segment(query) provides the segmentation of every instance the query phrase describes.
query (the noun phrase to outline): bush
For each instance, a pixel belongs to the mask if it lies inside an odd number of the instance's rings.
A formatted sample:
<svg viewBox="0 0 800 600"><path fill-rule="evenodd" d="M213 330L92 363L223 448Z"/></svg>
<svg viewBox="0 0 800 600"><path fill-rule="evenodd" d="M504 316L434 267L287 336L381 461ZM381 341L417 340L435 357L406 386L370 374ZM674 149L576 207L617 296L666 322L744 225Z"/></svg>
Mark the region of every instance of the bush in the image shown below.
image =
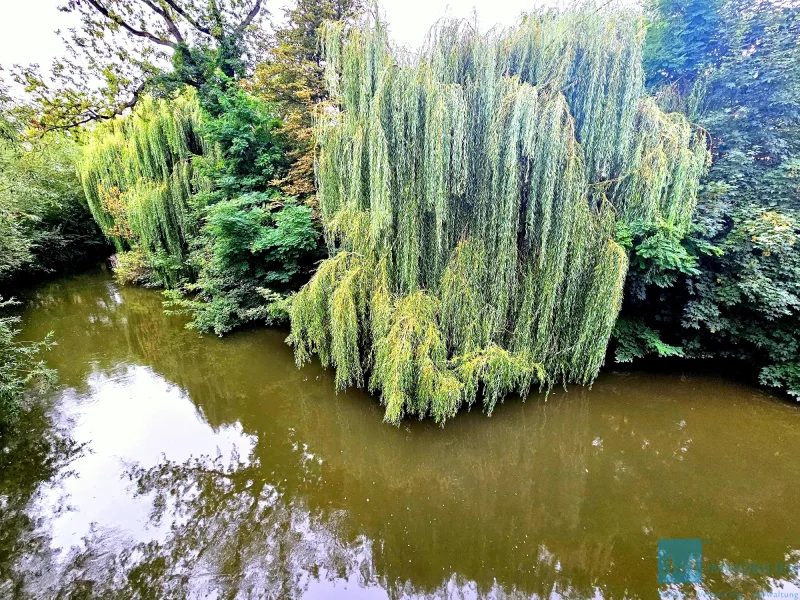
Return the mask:
<svg viewBox="0 0 800 600"><path fill-rule="evenodd" d="M39 357L40 353L51 348L55 343L52 338L52 334L48 334L44 340L36 342L18 340L19 331L16 326L20 319L15 316L0 317L0 431L17 415L23 393L28 386L37 386L44 389L55 381L55 372L47 367ZM0 310L8 308L17 304L14 300L4 300L0 296Z"/></svg>

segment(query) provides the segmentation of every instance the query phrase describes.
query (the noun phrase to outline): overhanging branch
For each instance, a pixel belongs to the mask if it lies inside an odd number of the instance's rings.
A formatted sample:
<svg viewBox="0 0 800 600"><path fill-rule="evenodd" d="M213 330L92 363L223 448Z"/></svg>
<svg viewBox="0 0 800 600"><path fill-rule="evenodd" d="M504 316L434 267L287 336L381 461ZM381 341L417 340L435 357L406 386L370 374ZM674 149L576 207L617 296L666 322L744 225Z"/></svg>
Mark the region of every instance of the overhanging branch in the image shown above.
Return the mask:
<svg viewBox="0 0 800 600"><path fill-rule="evenodd" d="M87 110L85 116L69 123L37 127L44 132L59 130L69 130L94 121L103 121L108 120L120 115L126 110L134 107L138 101L145 88L145 83L143 82L133 90L131 97L128 101L123 102L114 107L107 113L99 113L92 109Z"/></svg>
<svg viewBox="0 0 800 600"><path fill-rule="evenodd" d="M93 7L102 15L128 32L132 35L147 39L159 45L169 47L174 49L178 44L161 38L148 31L136 28L127 23L122 17L112 12L97 0L86 0Z"/></svg>

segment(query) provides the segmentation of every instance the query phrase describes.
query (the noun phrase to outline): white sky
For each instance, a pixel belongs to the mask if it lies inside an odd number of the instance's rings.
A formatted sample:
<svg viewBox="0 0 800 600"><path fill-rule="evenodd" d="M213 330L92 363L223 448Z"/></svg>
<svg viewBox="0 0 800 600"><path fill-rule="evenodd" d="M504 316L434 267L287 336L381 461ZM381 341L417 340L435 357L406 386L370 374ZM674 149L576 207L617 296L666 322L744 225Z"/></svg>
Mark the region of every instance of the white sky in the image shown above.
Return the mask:
<svg viewBox="0 0 800 600"><path fill-rule="evenodd" d="M53 57L62 54L62 43L55 31L59 29L65 30L76 23L71 15L59 12L56 8L65 0L0 0L3 9L0 21L0 63L6 70L14 64L38 63L43 67L49 66ZM392 36L396 42L412 47L419 47L431 25L439 18L447 14L458 17L470 17L474 8L483 29L498 23L511 24L521 12L528 10L536 4L542 4L544 0L383 0L382 5ZM282 14L281 8L291 0L267 0L265 4L274 17L280 18Z"/></svg>

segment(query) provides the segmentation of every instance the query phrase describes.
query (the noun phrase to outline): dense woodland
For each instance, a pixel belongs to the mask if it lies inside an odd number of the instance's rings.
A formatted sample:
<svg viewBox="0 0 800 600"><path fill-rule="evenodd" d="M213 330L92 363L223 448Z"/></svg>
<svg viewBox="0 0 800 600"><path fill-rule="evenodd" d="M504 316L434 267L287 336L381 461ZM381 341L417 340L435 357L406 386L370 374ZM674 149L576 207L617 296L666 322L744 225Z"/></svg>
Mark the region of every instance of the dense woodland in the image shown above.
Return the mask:
<svg viewBox="0 0 800 600"><path fill-rule="evenodd" d="M35 67L3 65L10 77L0 91L0 295L0 431L12 426L26 389L54 380L44 361L52 339L20 341L12 305L16 290L42 277L63 274L110 257L119 282L163 290L165 310L189 316L188 327L220 336L246 324L289 325L298 366L315 357L335 370L337 387L364 386L381 399L389 423L410 416L444 421L477 401L488 413L509 393L591 383L604 363L654 357L689 360L716 359L754 369L760 383L800 397L800 144L800 4L727 0L652 0L642 9L586 1L561 11L534 9L509 28L479 33L472 23L443 20L432 29L422 50L412 55L395 47L377 8L354 0L298 0L272 23L261 1L134 0L71 2L63 10L79 15L81 26L66 36L67 50L45 74Z"/></svg>

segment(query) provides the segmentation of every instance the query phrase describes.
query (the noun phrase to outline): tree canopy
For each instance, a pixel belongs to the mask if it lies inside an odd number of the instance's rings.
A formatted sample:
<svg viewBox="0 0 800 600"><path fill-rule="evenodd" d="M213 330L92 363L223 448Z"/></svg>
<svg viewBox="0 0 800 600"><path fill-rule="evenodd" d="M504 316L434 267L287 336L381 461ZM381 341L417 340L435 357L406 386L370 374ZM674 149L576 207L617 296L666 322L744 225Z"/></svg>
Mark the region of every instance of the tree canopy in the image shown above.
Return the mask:
<svg viewBox="0 0 800 600"><path fill-rule="evenodd" d="M220 81L243 75L248 58L251 62L264 12L261 0L69 0L60 10L77 15L81 24L64 37L68 53L54 60L50 76L43 76L36 66L17 68L15 75L39 106L38 127L48 130L70 128L94 121L110 119L133 107L145 92L168 92L184 85L195 87L203 94L220 87Z"/></svg>
<svg viewBox="0 0 800 600"><path fill-rule="evenodd" d="M648 7L654 24L648 29L646 52L651 84L663 105L685 111L713 135L713 163L701 191L694 229L680 244L673 242L671 256L689 253L689 268L673 269L667 285L647 286L654 280L636 276L630 280L624 332L628 357L645 353L634 341L637 336L654 350L653 335L665 337L667 350L678 347L684 356L738 359L759 370L761 382L800 395L800 255L797 250L800 233L800 199L798 192L800 131L800 2L746 2L738 0L695 0L682 7L668 0L657 0Z"/></svg>
<svg viewBox="0 0 800 600"><path fill-rule="evenodd" d="M333 104L318 120L318 193L331 256L292 302L292 340L299 365L316 352L323 364L335 367L338 387L366 386L382 395L387 421L430 415L441 423L481 395L487 411L512 390L524 394L534 384L546 389L559 382L591 383L604 360L607 343L619 310L628 261L625 250L614 239L617 223L662 222L685 232L691 225L698 183L708 163L707 137L680 115L663 113L645 93L642 60L643 21L633 12L605 10L587 4L565 12L534 11L512 29L480 35L468 23L444 20L431 31L424 51L415 59L391 51L384 25L366 17L358 27L328 25L324 37L326 77Z"/></svg>
<svg viewBox="0 0 800 600"><path fill-rule="evenodd" d="M361 0L297 0L293 6L285 9L286 25L277 29L271 42L266 58L259 63L247 84L248 89L275 105L282 120L281 132L292 142L293 147L288 154L293 163L285 175L275 182L285 194L300 197L307 197L315 192L313 123L317 107L328 98L324 77L324 64L321 45L317 35L326 21L346 22L353 19L363 7Z"/></svg>

